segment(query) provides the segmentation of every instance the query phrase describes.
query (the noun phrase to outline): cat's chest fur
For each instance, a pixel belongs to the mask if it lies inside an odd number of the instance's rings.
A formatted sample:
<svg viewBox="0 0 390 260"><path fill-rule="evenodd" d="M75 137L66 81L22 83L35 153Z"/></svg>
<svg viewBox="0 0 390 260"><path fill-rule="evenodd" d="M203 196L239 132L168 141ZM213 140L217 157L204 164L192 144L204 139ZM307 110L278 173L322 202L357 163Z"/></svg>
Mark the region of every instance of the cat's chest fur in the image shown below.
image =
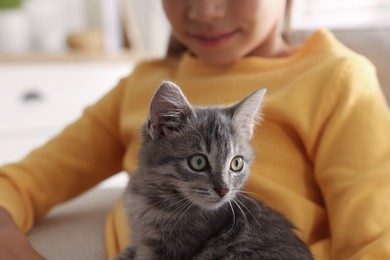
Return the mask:
<svg viewBox="0 0 390 260"><path fill-rule="evenodd" d="M159 259L191 259L205 244L212 237L217 235L226 226L232 221L232 215L223 208L217 211L207 212L188 201L173 190L154 187L139 189L139 183L137 183L137 176L133 176L133 178L129 185L126 197L126 206L130 220L133 224L134 232L140 236L133 236L134 244L148 245L142 249L146 255L158 256ZM153 250L148 254L147 250Z"/></svg>

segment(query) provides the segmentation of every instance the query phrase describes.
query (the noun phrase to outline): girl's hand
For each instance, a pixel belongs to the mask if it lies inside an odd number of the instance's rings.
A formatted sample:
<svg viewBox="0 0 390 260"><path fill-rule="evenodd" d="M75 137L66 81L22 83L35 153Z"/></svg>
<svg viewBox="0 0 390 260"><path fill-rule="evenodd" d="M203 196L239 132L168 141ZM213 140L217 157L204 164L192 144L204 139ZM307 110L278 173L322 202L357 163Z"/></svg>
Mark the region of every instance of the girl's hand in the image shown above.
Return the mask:
<svg viewBox="0 0 390 260"><path fill-rule="evenodd" d="M30 259L31 260L41 260L46 259L36 252L27 238L20 230L16 225L13 220L9 213L4 209L0 207L0 253L1 259L18 260Z"/></svg>

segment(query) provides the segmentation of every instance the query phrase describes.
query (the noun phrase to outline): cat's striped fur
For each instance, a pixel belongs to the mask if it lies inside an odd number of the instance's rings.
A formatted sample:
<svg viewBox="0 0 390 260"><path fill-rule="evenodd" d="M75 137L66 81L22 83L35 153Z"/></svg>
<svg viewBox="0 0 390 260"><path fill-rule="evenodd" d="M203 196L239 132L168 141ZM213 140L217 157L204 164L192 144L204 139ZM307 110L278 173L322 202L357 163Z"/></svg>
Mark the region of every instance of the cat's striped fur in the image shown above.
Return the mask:
<svg viewBox="0 0 390 260"><path fill-rule="evenodd" d="M256 121L259 117L261 102L266 90L258 90L239 103L225 107L192 107L178 86L170 82L163 82L156 92L152 100L149 118L143 129L143 142L139 157L139 168L132 176L125 193L125 207L133 230L132 237L132 245L119 255L117 259L171 259L175 260L196 259L312 259L311 253L306 246L293 232L293 225L280 214L242 193L241 189L247 178L254 155L250 142Z"/></svg>

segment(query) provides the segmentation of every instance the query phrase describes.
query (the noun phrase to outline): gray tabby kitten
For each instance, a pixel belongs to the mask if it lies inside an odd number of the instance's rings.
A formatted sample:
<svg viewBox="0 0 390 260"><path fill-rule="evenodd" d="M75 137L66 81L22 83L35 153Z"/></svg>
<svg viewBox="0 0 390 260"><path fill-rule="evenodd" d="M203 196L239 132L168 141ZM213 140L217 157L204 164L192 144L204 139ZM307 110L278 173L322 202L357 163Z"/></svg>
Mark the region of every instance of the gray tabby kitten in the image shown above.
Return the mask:
<svg viewBox="0 0 390 260"><path fill-rule="evenodd" d="M312 259L312 255L306 246L292 231L293 225L278 213L258 202L241 194L240 190L248 177L250 166L255 156L250 143L256 121L260 116L260 105L266 89L258 90L237 104L226 107L192 107L178 86L170 82L162 82L151 101L149 119L142 129L143 141L139 156L139 168L133 175L125 192L125 203L130 224L133 229L132 244L117 257L117 259L171 259L175 260L196 259Z"/></svg>

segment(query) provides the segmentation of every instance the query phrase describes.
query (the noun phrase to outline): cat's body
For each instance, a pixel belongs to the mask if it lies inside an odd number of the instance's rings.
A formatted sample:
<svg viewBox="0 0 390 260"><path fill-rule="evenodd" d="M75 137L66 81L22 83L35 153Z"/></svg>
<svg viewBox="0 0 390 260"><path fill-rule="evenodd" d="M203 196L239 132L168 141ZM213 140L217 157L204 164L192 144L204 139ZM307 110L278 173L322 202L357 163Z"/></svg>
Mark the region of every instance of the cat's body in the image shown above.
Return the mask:
<svg viewBox="0 0 390 260"><path fill-rule="evenodd" d="M160 87L153 99L148 123L143 128L143 144L140 151L140 161L138 170L132 176L125 194L125 207L133 230L132 245L119 255L117 259L176 259L180 260L193 259L312 259L311 254L304 243L292 232L293 225L280 214L239 192L249 175L249 169L254 157L250 141L264 91L259 90L234 106L201 108L191 107L179 88L171 83L165 82Z"/></svg>

